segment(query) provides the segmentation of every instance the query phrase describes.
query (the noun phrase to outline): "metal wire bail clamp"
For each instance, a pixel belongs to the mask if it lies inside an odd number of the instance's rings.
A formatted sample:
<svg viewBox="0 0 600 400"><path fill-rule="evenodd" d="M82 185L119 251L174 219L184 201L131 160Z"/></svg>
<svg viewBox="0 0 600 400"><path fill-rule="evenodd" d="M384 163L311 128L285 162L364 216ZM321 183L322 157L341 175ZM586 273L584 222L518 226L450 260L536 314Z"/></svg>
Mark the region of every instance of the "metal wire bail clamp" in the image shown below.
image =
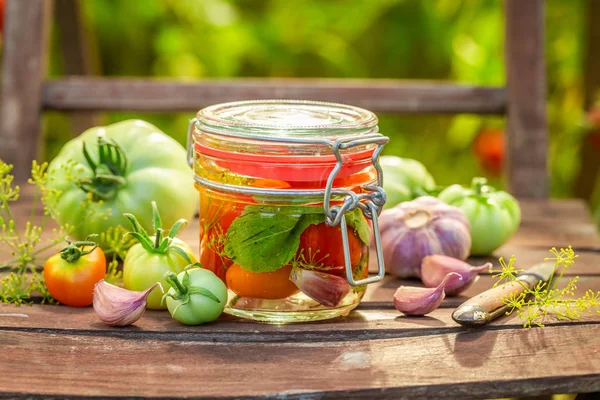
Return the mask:
<svg viewBox="0 0 600 400"><path fill-rule="evenodd" d="M379 157L384 145L389 142L389 138L379 133L371 133L358 138L341 138L334 141L325 139L289 138L277 138L270 136L251 135L252 140L274 141L286 143L319 144L331 147L337 161L329 176L324 190L298 190L245 187L227 184L217 183L195 175L194 179L198 184L211 189L231 193L270 196L294 197L299 196L323 196L323 204L326 222L330 226L340 225L341 231L346 275L348 283L352 286L359 286L379 281L385 276L385 269L378 221L378 217L386 200L386 194L382 187L383 181L383 176L379 161ZM378 275L355 281L353 274L345 213L356 209L360 209L365 217L372 220L376 253L378 264ZM333 183L344 162L341 151L352 147L367 144L377 144L372 156L372 162L377 172L377 184L373 186L363 186L369 193L362 193L358 194L351 190L333 189ZM188 128L187 149L188 164L193 167L194 159L193 132L197 119L190 119ZM344 196L343 204L331 206L331 196Z"/></svg>

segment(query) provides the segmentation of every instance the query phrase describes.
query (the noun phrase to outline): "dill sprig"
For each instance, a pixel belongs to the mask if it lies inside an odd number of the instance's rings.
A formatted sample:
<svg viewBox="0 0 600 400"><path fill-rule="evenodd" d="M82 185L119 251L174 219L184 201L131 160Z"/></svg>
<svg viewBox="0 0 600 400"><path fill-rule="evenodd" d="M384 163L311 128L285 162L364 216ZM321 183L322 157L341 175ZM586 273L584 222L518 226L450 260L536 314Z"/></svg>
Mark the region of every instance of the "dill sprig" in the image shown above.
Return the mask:
<svg viewBox="0 0 600 400"><path fill-rule="evenodd" d="M540 282L535 286L531 288L523 282L517 279L519 273L524 271L515 268L516 259L513 255L507 264L503 258L499 258L501 270L491 270L494 279L498 279L494 287L511 283L523 286L524 292L514 291L502 299L503 303L508 306L507 316L514 312L522 321L524 327L538 326L543 327L547 318L552 317L559 321L570 320L579 320L584 313L600 312L600 291L596 292L589 290L582 296L576 297L575 293L579 276L571 277L563 287L559 288L565 272L573 265L577 257L571 246L559 250L555 248L549 249L553 256L544 260L554 261L554 269L547 282Z"/></svg>
<svg viewBox="0 0 600 400"><path fill-rule="evenodd" d="M33 292L41 296L42 303L55 303L54 299L49 294L38 266L43 264L40 259L43 253L65 240L72 228L68 224L52 230L52 235L46 240L42 240L42 232L51 218L51 214L60 196L60 192L47 187L47 171L48 163L38 164L35 160L32 164L31 178L27 182L34 186L34 192L30 216L23 226L18 226L15 220L10 206L19 199L21 191L19 186L14 185L14 177L10 174L13 167L0 160L0 238L1 252L8 255L9 260L4 262L0 263L0 270L9 270L9 274L0 279L0 302L19 304L29 304ZM38 215L38 201L44 210Z"/></svg>
<svg viewBox="0 0 600 400"><path fill-rule="evenodd" d="M66 240L75 227L65 224L51 230L51 234L44 238L42 233L48 230L47 225L52 219L56 220L58 216L58 204L62 191L48 187L48 162L40 164L33 160L31 176L28 182L34 189L30 216L21 227L17 225L10 206L20 198L21 188L14 184L14 178L11 174L13 166L0 160L0 254L9 261L0 262L0 270L9 272L0 278L0 303L31 304L33 296L40 297L42 303L56 304L46 287L41 271L48 251ZM111 258L108 264L106 280L113 283L120 283L123 274L119 269L119 260L124 258L127 251L135 242L130 236L124 237L125 229L119 226L99 233L99 239L106 244L105 253ZM89 221L95 218L108 218L110 211L101 211L101 202L93 202L90 195L80 204L85 210ZM79 175L74 163L67 163L63 171L68 179L77 180Z"/></svg>
<svg viewBox="0 0 600 400"><path fill-rule="evenodd" d="M127 230L120 225L116 227L111 227L105 232L100 233L99 236L101 242L106 244L107 251L106 253L110 260L107 265L107 272L105 278L106 281L112 284L122 286L122 270L119 269L119 261L124 259L128 250L133 244L137 243L136 239L129 235L126 235Z"/></svg>

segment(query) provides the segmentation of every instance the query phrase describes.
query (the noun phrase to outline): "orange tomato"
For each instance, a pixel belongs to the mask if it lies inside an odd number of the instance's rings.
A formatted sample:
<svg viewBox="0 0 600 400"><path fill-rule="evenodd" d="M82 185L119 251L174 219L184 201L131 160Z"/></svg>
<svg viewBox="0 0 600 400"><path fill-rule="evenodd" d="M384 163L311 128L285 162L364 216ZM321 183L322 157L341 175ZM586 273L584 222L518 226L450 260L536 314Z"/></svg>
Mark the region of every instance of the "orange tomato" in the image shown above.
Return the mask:
<svg viewBox="0 0 600 400"><path fill-rule="evenodd" d="M49 292L56 300L68 306L83 307L91 305L93 300L94 285L104 278L106 273L106 259L102 250L97 247L88 254L84 254L74 261L69 261L63 258L63 254L59 253L54 255L47 260L44 266L44 279Z"/></svg>
<svg viewBox="0 0 600 400"><path fill-rule="evenodd" d="M251 186L259 188L265 188L282 189L291 188L291 186L288 182L280 180L270 179L259 179L251 183Z"/></svg>
<svg viewBox="0 0 600 400"><path fill-rule="evenodd" d="M292 295L300 291L297 287L289 278L292 268L291 266L287 265L275 271L271 272L256 273L243 269L239 264L235 264L227 269L226 276L226 283L229 289L238 295L244 297L264 299L283 299Z"/></svg>
<svg viewBox="0 0 600 400"><path fill-rule="evenodd" d="M316 269L320 269L329 273L340 276L345 276L345 263L341 232L341 226L332 227L323 222L319 224L310 226L300 235L300 245L296 257L307 263L312 267ZM352 228L347 227L351 260L351 264L355 270L360 262L364 246Z"/></svg>

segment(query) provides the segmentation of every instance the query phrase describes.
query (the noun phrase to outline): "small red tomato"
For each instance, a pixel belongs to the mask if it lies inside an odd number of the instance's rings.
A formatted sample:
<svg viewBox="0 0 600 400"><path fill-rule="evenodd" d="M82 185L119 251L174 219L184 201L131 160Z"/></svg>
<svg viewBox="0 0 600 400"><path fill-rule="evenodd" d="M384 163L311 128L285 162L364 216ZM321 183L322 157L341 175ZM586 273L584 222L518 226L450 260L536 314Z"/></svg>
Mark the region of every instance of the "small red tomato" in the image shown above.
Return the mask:
<svg viewBox="0 0 600 400"><path fill-rule="evenodd" d="M5 5L5 0L0 0L0 35L3 31L4 23Z"/></svg>
<svg viewBox="0 0 600 400"><path fill-rule="evenodd" d="M224 247L223 242L214 242L215 236L210 232L201 240L199 261L203 268L210 270L224 282L225 282L225 275L228 268L233 264L232 260L225 256L223 248Z"/></svg>
<svg viewBox="0 0 600 400"><path fill-rule="evenodd" d="M206 212L201 212L200 217L201 234L200 239L200 254L199 261L203 268L210 270L225 283L225 274L228 267L233 263L229 258L224 255L225 236L234 219L240 215L244 206L237 203L210 199L213 201L209 206L205 208Z"/></svg>
<svg viewBox="0 0 600 400"><path fill-rule="evenodd" d="M592 129L596 129L600 128L600 107L596 106L592 106L586 115L588 123Z"/></svg>
<svg viewBox="0 0 600 400"><path fill-rule="evenodd" d="M106 276L106 259L102 250L92 241L70 243L58 253L50 257L45 263L43 273L46 285L50 294L59 302L69 306L82 307L92 305L94 286Z"/></svg>
<svg viewBox="0 0 600 400"><path fill-rule="evenodd" d="M504 135L502 130L497 129L485 129L479 133L474 142L473 149L480 164L484 170L494 175L500 175L502 171L505 155Z"/></svg>
<svg viewBox="0 0 600 400"><path fill-rule="evenodd" d="M340 276L345 276L345 263L341 232L341 226L332 227L323 222L319 224L310 226L300 235L300 245L296 257L306 263L312 268L325 271L332 274ZM363 247L362 243L351 227L347 227L351 259L351 263L354 271L358 266L362 257Z"/></svg>
<svg viewBox="0 0 600 400"><path fill-rule="evenodd" d="M587 113L587 121L589 128L588 137L588 141L591 145L594 150L600 151L600 107L594 105Z"/></svg>

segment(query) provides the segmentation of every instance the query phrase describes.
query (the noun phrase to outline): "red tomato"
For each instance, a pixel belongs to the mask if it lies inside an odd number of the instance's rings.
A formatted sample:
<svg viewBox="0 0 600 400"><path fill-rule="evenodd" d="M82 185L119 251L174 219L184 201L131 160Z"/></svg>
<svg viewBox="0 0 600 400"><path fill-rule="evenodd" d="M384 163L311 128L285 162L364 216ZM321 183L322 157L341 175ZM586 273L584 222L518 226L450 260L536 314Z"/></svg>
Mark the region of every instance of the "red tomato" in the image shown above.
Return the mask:
<svg viewBox="0 0 600 400"><path fill-rule="evenodd" d="M500 175L503 168L505 150L504 146L504 135L502 131L498 129L487 129L481 131L475 139L473 148L479 162L483 169L494 175Z"/></svg>
<svg viewBox="0 0 600 400"><path fill-rule="evenodd" d="M591 145L596 151L600 151L600 107L594 106L587 112L587 119L589 126L590 130L588 134L588 140Z"/></svg>
<svg viewBox="0 0 600 400"><path fill-rule="evenodd" d="M50 294L59 302L69 306L79 307L83 307L91 305L93 300L94 285L104 278L106 273L106 259L102 250L98 247L86 255L84 250L79 257L73 261L66 260L63 251L71 246L78 247L76 242L66 247L61 253L56 254L48 259L45 264L43 273L46 285ZM72 254L77 252L77 250L73 250ZM85 250L85 246L80 248Z"/></svg>
<svg viewBox="0 0 600 400"><path fill-rule="evenodd" d="M300 235L300 245L296 257L316 269L325 271L332 274L340 276L345 276L345 264L340 226L332 227L323 222L319 224L310 226ZM355 270L361 261L363 249L362 243L352 228L347 227L351 259L351 264Z"/></svg>
<svg viewBox="0 0 600 400"><path fill-rule="evenodd" d="M3 31L4 21L5 3L5 0L0 0L0 33L4 32Z"/></svg>
<svg viewBox="0 0 600 400"><path fill-rule="evenodd" d="M237 264L233 264L226 272L226 283L229 289L238 295L243 297L265 299L284 299L298 292L298 288L289 278L292 268L291 266L287 265L273 272L253 273L242 268Z"/></svg>
<svg viewBox="0 0 600 400"><path fill-rule="evenodd" d="M211 239L210 233L202 239L200 247L200 254L199 261L203 268L210 270L224 282L226 281L226 270L232 265L232 261L223 254L223 243L217 243L219 244L211 243Z"/></svg>
<svg viewBox="0 0 600 400"><path fill-rule="evenodd" d="M227 269L233 262L224 255L225 236L234 219L238 217L242 212L243 206L232 202L228 202L220 200L211 199L212 204L206 208L206 213L200 214L200 254L199 261L202 266L214 273L225 282L225 274Z"/></svg>

